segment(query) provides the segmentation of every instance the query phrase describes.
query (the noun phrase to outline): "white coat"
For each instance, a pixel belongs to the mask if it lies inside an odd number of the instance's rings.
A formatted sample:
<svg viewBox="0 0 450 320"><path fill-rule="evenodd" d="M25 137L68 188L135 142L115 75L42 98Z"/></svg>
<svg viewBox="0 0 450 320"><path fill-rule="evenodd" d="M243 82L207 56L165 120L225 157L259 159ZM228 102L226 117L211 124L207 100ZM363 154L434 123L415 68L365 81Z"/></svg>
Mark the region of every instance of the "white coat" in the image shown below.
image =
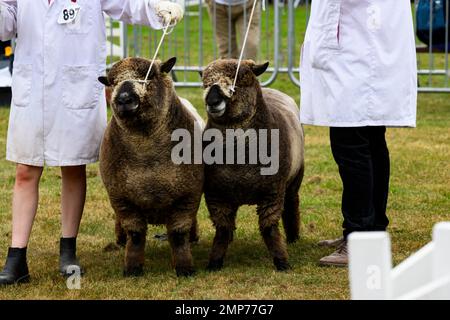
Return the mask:
<svg viewBox="0 0 450 320"><path fill-rule="evenodd" d="M128 23L149 25L155 28L162 27L154 9L154 0L76 0L81 7L76 23L65 25L58 24L58 19L64 7L71 3L71 0L55 0L49 5L47 0L2 0L0 4L0 40L9 40L17 35L12 85L12 98L7 141L7 160L23 164L38 166L68 166L88 164L98 160L99 149L107 121L105 93L104 86L97 81L98 77L106 74L106 33L103 13Z"/></svg>
<svg viewBox="0 0 450 320"><path fill-rule="evenodd" d="M417 70L414 31L410 0L313 0L311 7L311 15L307 29L300 62L301 92L301 106L300 119L303 124L339 127L383 126L401 126L414 127L416 123L417 83Z"/></svg>

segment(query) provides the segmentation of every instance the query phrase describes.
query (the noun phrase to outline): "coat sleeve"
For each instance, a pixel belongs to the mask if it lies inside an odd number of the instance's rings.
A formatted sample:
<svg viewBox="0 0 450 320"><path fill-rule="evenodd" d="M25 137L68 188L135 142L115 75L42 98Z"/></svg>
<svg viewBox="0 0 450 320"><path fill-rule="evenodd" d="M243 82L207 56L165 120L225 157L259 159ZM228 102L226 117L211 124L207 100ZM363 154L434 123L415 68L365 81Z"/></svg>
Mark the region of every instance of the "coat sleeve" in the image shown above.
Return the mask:
<svg viewBox="0 0 450 320"><path fill-rule="evenodd" d="M100 0L101 2L102 10L113 19L122 21L126 23L146 25L150 26L155 29L162 29L163 27L160 17L157 15L155 6L160 0Z"/></svg>
<svg viewBox="0 0 450 320"><path fill-rule="evenodd" d="M17 30L17 0L2 0L0 3L0 41L6 41L10 40L16 36Z"/></svg>

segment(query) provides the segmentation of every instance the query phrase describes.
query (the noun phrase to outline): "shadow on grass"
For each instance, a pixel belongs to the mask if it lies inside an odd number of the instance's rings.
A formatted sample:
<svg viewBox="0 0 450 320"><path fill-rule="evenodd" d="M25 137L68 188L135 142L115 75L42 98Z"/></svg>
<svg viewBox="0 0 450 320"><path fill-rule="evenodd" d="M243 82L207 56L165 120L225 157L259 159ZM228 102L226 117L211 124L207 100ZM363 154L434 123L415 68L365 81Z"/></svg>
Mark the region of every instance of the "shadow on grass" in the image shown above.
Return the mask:
<svg viewBox="0 0 450 320"><path fill-rule="evenodd" d="M264 273L271 270L275 270L270 254L264 244L262 239L235 239L230 246L225 260L224 267L219 273L223 272L227 273L233 271L252 270L252 273ZM97 280L103 279L122 278L122 271L124 256L124 249L108 252L100 250L96 248L80 250L80 257L83 264L87 270L87 276ZM144 278L149 277L176 277L172 264L171 250L168 242L162 242L151 239L149 239L146 246L145 255ZM310 240L302 239L294 244L288 245L289 261L295 272L306 266L316 266L318 261L327 251L322 248L318 247L316 243ZM205 238L198 243L193 245L192 250L195 267L197 271L196 276L207 276L211 272L205 271L212 242ZM50 276L51 272L46 272L46 276Z"/></svg>

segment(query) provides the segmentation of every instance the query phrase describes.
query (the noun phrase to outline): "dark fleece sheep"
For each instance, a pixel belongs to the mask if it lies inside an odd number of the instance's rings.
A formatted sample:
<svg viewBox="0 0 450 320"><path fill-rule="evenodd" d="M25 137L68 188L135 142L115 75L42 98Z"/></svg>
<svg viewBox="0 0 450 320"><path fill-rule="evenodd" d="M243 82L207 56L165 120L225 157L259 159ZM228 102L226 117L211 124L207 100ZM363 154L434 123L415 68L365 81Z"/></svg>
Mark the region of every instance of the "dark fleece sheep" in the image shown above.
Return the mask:
<svg viewBox="0 0 450 320"><path fill-rule="evenodd" d="M298 119L298 107L293 99L279 91L261 88L257 77L267 69L268 64L257 65L251 60L243 61L240 69L234 95L231 88L237 67L237 60L229 59L215 61L208 65L203 73L204 95L208 113L208 120L205 132L212 127L223 132L223 148L226 149L226 129L274 129L279 129L279 171L273 175L261 175L261 168L266 167L258 160L258 164L213 164L205 166L205 197L210 216L216 229L216 233L209 261L208 269L215 270L222 268L225 254L233 235L238 207L245 204L257 205L260 232L278 270L289 270L288 257L285 241L281 235L278 226L281 217L289 244L299 239L299 198L298 194L303 177L304 169L303 129ZM247 147L250 140L246 139Z"/></svg>
<svg viewBox="0 0 450 320"><path fill-rule="evenodd" d="M106 78L102 77L98 80L113 89L111 103L113 115L105 133L100 154L100 169L102 178L116 216L116 228L117 244L126 245L124 276L142 275L143 269L147 224L166 224L177 276L188 276L194 272L190 242L197 239L196 216L201 199L204 176L203 165L189 164L175 165L171 159L171 151L176 142L171 142L171 135L174 130L184 128L193 135L195 125L199 131L201 119L190 104L185 100L181 101L174 89L172 80L168 74L177 60L173 58L163 63L156 61L146 85L136 80L144 80L151 61L137 58L128 58L115 64Z"/></svg>

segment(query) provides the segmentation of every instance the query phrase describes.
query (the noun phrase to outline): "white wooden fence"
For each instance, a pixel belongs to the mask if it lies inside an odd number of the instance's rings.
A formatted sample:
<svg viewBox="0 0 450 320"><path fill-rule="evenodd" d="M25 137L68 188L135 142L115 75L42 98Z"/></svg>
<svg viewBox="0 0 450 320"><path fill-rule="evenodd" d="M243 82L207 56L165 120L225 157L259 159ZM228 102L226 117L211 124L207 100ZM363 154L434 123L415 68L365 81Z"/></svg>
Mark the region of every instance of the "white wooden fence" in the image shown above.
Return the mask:
<svg viewBox="0 0 450 320"><path fill-rule="evenodd" d="M390 241L388 233L384 232L366 232L352 233L349 237L349 273L352 299L359 300L392 299L406 300L417 299L450 299L450 222L444 222L434 225L432 241L394 268L392 268Z"/></svg>

